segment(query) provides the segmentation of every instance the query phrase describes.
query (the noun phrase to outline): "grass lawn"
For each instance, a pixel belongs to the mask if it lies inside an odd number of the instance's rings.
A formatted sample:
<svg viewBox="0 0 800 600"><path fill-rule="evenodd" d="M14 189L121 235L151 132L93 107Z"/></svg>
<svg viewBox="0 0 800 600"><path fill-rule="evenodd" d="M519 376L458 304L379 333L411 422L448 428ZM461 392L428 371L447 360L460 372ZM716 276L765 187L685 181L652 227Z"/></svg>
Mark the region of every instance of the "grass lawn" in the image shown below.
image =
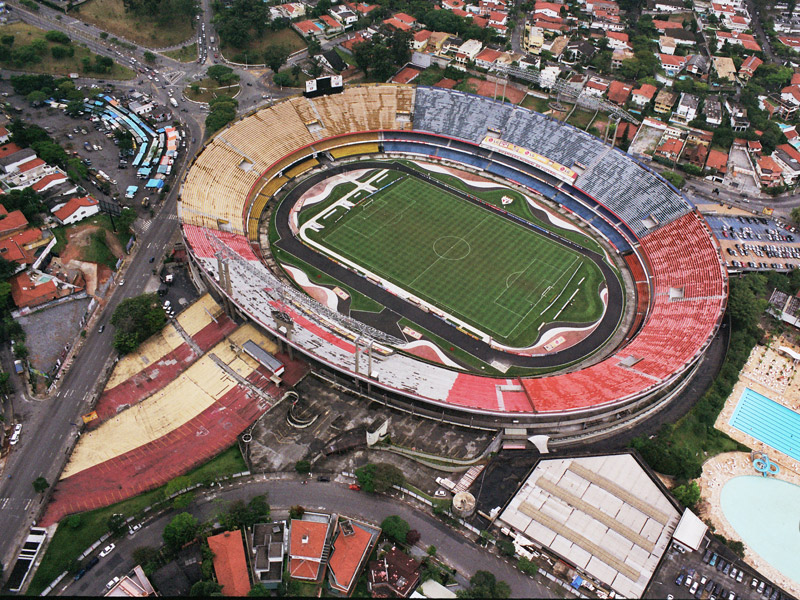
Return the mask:
<svg viewBox="0 0 800 600"><path fill-rule="evenodd" d="M198 57L197 50L197 43L193 43L190 45L184 46L180 49L167 51L163 52L164 55L184 63L196 61Z"/></svg>
<svg viewBox="0 0 800 600"><path fill-rule="evenodd" d="M222 96L226 96L232 98L238 94L241 87L237 84L230 86L220 87L216 81L210 78L204 78L195 84L200 87L196 93L191 86L185 88L184 92L187 98L199 102L208 102L213 99Z"/></svg>
<svg viewBox="0 0 800 600"><path fill-rule="evenodd" d="M68 569L81 553L108 531L107 523L111 514L120 513L128 517L137 515L145 508L157 502L162 498L164 486L129 499L111 506L80 514L80 525L76 528L70 527L67 523L69 516L62 520L45 554L28 590L28 595L39 595L59 574ZM186 476L191 484L244 471L246 466L237 447L233 446L205 464L197 468Z"/></svg>
<svg viewBox="0 0 800 600"><path fill-rule="evenodd" d="M22 69L27 72L48 74L56 76L65 76L74 72L84 74L82 67L82 59L87 56L94 62L94 54L83 46L74 43L70 45L75 49L74 56L61 59L54 59L49 48L60 45L59 44L45 40L45 30L21 22L8 25L0 26L0 35L11 35L15 36L14 44L12 50L31 43L36 40L42 39L48 44L47 52L39 63L25 65ZM123 80L132 79L135 75L134 71L115 62L110 73L88 75L109 79L119 79ZM18 68L9 61L1 64L2 66L12 69Z"/></svg>
<svg viewBox="0 0 800 600"><path fill-rule="evenodd" d="M321 231L308 233L318 243L483 331L502 343L521 348L537 339L540 325L557 320L583 323L595 320L603 313L598 290L603 275L595 265L578 253L520 225L457 197L415 177L404 177L344 213L340 210L318 217L317 222L325 227Z"/></svg>
<svg viewBox="0 0 800 600"><path fill-rule="evenodd" d="M587 125L591 122L593 118L595 113L592 111L585 111L580 109L576 109L572 114L567 121L570 124L580 129L585 129Z"/></svg>
<svg viewBox="0 0 800 600"><path fill-rule="evenodd" d="M177 45L193 36L195 30L195 23L192 17L172 22L167 27L159 25L155 18L139 17L125 11L123 0L90 0L73 9L76 17L92 24L112 34L151 48L161 48Z"/></svg>
<svg viewBox="0 0 800 600"><path fill-rule="evenodd" d="M277 31L267 31L264 35L260 37L254 34L250 42L246 48L236 48L224 44L220 46L220 50L226 59L235 61L235 56L240 53L247 52L249 61L257 64L263 62L263 52L270 46L283 45L287 47L291 53L304 49L307 45L303 39L291 28L287 28Z"/></svg>
<svg viewBox="0 0 800 600"><path fill-rule="evenodd" d="M522 107L528 108L534 110L538 112L543 113L550 110L549 104L550 100L549 99L539 98L531 95L527 95L521 104Z"/></svg>
<svg viewBox="0 0 800 600"><path fill-rule="evenodd" d="M340 57L350 66L356 66L356 64L353 56L343 50L338 46L334 49Z"/></svg>

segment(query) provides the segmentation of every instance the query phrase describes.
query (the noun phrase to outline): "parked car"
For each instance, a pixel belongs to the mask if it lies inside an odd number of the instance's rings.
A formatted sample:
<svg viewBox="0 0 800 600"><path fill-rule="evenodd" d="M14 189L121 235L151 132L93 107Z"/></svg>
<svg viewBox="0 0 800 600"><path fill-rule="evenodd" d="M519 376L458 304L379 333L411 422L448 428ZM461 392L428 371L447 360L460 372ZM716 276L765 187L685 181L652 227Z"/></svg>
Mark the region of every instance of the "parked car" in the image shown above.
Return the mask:
<svg viewBox="0 0 800 600"><path fill-rule="evenodd" d="M106 584L106 588L107 590L111 590L120 580L120 576L116 576Z"/></svg>
<svg viewBox="0 0 800 600"><path fill-rule="evenodd" d="M9 441L9 445L16 445L20 438L22 428L22 424L16 424Z"/></svg>
<svg viewBox="0 0 800 600"><path fill-rule="evenodd" d="M115 544L112 543L108 545L100 552L99 556L102 558L110 554L115 548Z"/></svg>

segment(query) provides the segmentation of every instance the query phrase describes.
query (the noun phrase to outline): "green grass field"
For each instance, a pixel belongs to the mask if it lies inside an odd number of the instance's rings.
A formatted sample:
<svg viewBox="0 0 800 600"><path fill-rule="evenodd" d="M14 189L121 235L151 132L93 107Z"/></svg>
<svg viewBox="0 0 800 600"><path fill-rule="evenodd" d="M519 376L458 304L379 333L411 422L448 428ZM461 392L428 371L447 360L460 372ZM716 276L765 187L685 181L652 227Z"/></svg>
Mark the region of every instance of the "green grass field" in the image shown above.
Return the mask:
<svg viewBox="0 0 800 600"><path fill-rule="evenodd" d="M530 346L536 339L541 324L554 321L591 322L602 316L602 304L598 291L603 277L596 265L578 253L520 225L414 177L405 176L346 210L341 206L319 216L317 222L325 227L319 232L310 232L309 236L329 250L342 256L492 336L498 342L516 347Z"/></svg>

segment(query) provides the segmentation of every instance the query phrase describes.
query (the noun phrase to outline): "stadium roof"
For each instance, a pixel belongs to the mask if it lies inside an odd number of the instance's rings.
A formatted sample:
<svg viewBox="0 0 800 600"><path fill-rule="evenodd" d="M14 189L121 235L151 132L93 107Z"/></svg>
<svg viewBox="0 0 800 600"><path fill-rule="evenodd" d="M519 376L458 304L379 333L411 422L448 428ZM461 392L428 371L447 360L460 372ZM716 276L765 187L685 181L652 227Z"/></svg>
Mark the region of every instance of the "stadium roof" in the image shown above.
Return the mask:
<svg viewBox="0 0 800 600"><path fill-rule="evenodd" d="M632 455L625 454L541 460L500 515L499 521L523 538L546 547L580 570L614 589L619 595L630 598L641 597L669 542L680 515L662 489Z"/></svg>

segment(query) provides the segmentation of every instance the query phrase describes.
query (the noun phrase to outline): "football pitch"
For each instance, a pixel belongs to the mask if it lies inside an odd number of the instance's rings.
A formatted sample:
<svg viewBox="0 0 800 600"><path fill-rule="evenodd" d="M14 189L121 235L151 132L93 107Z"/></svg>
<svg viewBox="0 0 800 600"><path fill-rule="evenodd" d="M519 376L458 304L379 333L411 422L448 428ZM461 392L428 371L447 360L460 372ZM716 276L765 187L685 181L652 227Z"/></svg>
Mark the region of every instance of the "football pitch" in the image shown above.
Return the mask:
<svg viewBox="0 0 800 600"><path fill-rule="evenodd" d="M599 289L604 277L593 262L576 251L508 219L415 177L405 175L346 210L341 206L316 221L324 228L309 235L326 248L480 330L502 344L514 347L525 347L535 343L541 324L555 321L585 323L599 319L603 310Z"/></svg>

